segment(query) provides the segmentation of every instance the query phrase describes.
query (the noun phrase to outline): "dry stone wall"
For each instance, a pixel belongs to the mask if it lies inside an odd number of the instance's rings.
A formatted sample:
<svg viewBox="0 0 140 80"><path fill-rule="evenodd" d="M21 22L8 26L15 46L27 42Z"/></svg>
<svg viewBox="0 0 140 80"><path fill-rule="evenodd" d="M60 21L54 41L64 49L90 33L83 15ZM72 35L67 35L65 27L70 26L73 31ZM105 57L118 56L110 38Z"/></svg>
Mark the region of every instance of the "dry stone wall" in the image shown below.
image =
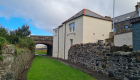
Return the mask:
<svg viewBox="0 0 140 80"><path fill-rule="evenodd" d="M110 77L113 77L120 80L140 80L140 51L136 52L131 50L133 49L132 48L125 45L121 47L111 46L102 45L95 43L88 43L86 44L77 44L70 47L68 54L68 60L75 63L91 69L100 73L104 73L102 74L106 75Z"/></svg>
<svg viewBox="0 0 140 80"><path fill-rule="evenodd" d="M2 50L2 54L1 54L3 58L4 59L0 61L0 80L16 80L20 73L28 66L25 65L27 65L29 60L34 57L35 53L28 50L27 51L21 50L19 50L23 53L19 53L17 54L15 47L11 45L6 45Z"/></svg>
<svg viewBox="0 0 140 80"><path fill-rule="evenodd" d="M86 44L78 44L74 45L70 48L68 54L69 52L68 56L68 60L75 63L89 68L95 71L102 73L106 75L108 75L109 71L109 64L108 60L110 55L112 55L110 52L111 47L109 46L99 45L95 43L90 43Z"/></svg>
<svg viewBox="0 0 140 80"><path fill-rule="evenodd" d="M110 73L110 77L115 77L121 80L140 80L140 51L136 52L134 51L130 52L126 52L118 51L116 52L112 53L114 54L110 57L109 66L109 70L111 74Z"/></svg>

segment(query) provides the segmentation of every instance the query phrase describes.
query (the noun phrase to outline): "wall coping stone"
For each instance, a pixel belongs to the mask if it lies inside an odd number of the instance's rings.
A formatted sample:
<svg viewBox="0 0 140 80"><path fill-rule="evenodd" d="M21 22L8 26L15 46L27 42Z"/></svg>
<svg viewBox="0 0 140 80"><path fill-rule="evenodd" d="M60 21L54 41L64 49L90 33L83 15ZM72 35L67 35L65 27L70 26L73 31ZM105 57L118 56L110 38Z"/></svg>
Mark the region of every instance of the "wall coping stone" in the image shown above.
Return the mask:
<svg viewBox="0 0 140 80"><path fill-rule="evenodd" d="M140 51L135 52L137 51L128 52L120 51L116 51L118 52L114 52L113 55L114 56L130 56L128 57L133 56L140 56Z"/></svg>
<svg viewBox="0 0 140 80"><path fill-rule="evenodd" d="M126 33L132 32L132 28L127 28L129 29L125 29L121 30L117 33L114 35L118 35Z"/></svg>
<svg viewBox="0 0 140 80"><path fill-rule="evenodd" d="M2 52L2 54L14 54L16 51L14 46L12 45L5 45L7 46L3 47Z"/></svg>

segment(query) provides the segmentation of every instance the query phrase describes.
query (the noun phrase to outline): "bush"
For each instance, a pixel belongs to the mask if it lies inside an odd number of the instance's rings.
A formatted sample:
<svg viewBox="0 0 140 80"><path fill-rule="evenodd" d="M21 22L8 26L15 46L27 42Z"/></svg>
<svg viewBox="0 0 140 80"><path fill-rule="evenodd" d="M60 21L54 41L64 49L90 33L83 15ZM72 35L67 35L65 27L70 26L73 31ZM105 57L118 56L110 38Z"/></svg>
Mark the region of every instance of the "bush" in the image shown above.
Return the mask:
<svg viewBox="0 0 140 80"><path fill-rule="evenodd" d="M33 39L26 37L28 38L24 37L26 38L19 38L19 43L18 43L20 48L22 48L27 47L29 50L34 51L34 49L35 43Z"/></svg>
<svg viewBox="0 0 140 80"><path fill-rule="evenodd" d="M27 48L32 51L34 51L34 47L35 45L34 40L26 36L29 36L31 32L30 33L29 27L29 25L28 27L25 23L25 25L22 25L22 28L18 28L18 29L14 31L10 31L10 34L8 34L8 31L4 28L1 27L0 30L0 52L1 54L2 46L6 43L10 43L15 45L16 47L21 48L27 49Z"/></svg>

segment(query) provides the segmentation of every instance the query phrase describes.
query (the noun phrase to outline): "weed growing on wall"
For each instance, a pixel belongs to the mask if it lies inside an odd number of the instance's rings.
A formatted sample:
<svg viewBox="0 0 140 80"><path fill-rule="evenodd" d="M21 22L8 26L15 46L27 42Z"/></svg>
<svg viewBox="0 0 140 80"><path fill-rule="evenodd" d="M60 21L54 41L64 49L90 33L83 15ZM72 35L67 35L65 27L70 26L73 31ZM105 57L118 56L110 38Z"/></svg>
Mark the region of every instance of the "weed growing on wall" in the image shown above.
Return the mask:
<svg viewBox="0 0 140 80"><path fill-rule="evenodd" d="M0 56L0 60L3 60L3 58L4 57Z"/></svg>
<svg viewBox="0 0 140 80"><path fill-rule="evenodd" d="M3 52L1 52L3 47L7 44L8 44L7 40L4 38L0 36L0 54Z"/></svg>
<svg viewBox="0 0 140 80"><path fill-rule="evenodd" d="M107 68L106 67L106 64L105 63L103 69Z"/></svg>

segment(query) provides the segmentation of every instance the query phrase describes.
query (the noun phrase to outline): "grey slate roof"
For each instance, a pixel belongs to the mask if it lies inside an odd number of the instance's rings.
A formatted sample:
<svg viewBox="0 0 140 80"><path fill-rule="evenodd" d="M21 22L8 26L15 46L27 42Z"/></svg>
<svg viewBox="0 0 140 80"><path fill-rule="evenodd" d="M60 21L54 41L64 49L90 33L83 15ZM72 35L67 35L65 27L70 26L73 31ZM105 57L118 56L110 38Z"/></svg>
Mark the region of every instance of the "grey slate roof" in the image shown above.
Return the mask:
<svg viewBox="0 0 140 80"><path fill-rule="evenodd" d="M108 19L96 13L89 10L85 9L85 14L84 15L93 17L102 19L107 20L108 20Z"/></svg>
<svg viewBox="0 0 140 80"><path fill-rule="evenodd" d="M133 18L136 18L139 17L139 13L136 14L136 11L131 12L123 15L121 15L116 17L114 17L114 23L118 23L118 22L126 21L126 20L129 20L132 19L132 16ZM130 17L130 18L127 18L127 17ZM113 18L112 19L113 20ZM136 14L136 15L135 15ZM135 16L134 15L135 15ZM134 16L134 17L133 16Z"/></svg>
<svg viewBox="0 0 140 80"><path fill-rule="evenodd" d="M98 14L87 9L84 9L82 10L67 20L62 23L64 23L74 19L83 15L84 15L97 18L106 20L113 21L111 20L106 18Z"/></svg>

